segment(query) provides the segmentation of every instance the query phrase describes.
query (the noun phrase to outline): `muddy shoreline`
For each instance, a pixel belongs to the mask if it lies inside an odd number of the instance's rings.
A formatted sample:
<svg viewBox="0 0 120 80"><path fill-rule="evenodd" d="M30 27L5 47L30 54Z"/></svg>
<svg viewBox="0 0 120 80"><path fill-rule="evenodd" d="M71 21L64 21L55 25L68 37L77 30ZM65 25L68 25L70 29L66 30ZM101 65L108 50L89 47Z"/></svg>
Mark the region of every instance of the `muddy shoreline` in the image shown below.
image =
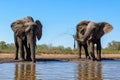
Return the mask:
<svg viewBox="0 0 120 80"><path fill-rule="evenodd" d="M48 61L78 61L85 60L85 55L82 55L82 59L78 59L78 55L76 54L43 54L40 53L36 54L36 60L37 62ZM14 60L13 57L14 59L14 54L10 53L0 53L0 63L8 63L21 62L20 60ZM118 60L119 59L120 61L120 54L102 54L102 60Z"/></svg>

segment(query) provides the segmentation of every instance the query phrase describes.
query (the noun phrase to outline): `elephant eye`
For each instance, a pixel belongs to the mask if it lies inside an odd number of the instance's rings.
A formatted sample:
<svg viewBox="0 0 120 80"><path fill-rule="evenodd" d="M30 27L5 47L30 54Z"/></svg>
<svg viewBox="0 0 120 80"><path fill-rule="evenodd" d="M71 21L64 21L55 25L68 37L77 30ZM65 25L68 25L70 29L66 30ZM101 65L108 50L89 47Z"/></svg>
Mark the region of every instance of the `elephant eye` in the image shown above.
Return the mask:
<svg viewBox="0 0 120 80"><path fill-rule="evenodd" d="M84 29L79 32L83 35L84 35L85 31Z"/></svg>
<svg viewBox="0 0 120 80"><path fill-rule="evenodd" d="M26 21L29 22L31 21Z"/></svg>
<svg viewBox="0 0 120 80"><path fill-rule="evenodd" d="M18 22L17 24L19 24Z"/></svg>

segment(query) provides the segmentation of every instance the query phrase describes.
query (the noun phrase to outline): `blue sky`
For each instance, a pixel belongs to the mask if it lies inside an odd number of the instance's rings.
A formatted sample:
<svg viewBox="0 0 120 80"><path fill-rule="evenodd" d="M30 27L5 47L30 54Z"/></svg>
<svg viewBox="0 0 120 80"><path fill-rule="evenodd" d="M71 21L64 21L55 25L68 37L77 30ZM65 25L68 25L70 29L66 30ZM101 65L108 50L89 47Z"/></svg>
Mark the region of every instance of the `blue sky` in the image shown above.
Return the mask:
<svg viewBox="0 0 120 80"><path fill-rule="evenodd" d="M72 47L73 49L73 40L72 35L76 33L75 32L76 24L82 20L89 20L97 22L101 21L105 21L111 24L111 26L112 24L114 29L110 33L103 36L101 40L102 42L102 47L106 47L108 44L110 42L114 40L115 41L120 41L120 36L119 38L120 30L120 0L1 0L0 3L0 41L4 41L7 43L14 43L13 35L13 31L11 30L10 25L14 20L25 17L26 16L31 16L35 19L33 20L39 19L41 22L43 26L43 35L40 41L37 41L37 44L45 44L50 45L57 46L61 45L65 47Z"/></svg>

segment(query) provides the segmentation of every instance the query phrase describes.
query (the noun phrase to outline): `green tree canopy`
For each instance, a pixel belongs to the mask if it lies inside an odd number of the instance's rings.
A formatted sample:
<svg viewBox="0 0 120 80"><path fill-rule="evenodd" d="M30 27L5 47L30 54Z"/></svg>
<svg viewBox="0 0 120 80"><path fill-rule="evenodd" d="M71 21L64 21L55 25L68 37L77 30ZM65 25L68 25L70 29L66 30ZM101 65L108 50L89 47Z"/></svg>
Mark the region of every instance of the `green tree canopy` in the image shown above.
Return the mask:
<svg viewBox="0 0 120 80"><path fill-rule="evenodd" d="M108 43L108 47L106 48L110 49L115 50L120 50L120 42L116 41L111 41L113 42Z"/></svg>
<svg viewBox="0 0 120 80"><path fill-rule="evenodd" d="M4 41L0 41L0 49L3 49L7 47L6 42Z"/></svg>

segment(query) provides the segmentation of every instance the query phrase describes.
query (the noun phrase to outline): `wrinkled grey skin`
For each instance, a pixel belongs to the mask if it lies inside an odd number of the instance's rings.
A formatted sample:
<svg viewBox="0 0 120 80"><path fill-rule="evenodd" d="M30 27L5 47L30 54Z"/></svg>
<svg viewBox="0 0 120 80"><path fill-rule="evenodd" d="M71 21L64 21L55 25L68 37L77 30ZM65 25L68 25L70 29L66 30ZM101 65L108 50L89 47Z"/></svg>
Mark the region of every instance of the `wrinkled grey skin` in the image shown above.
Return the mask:
<svg viewBox="0 0 120 80"><path fill-rule="evenodd" d="M27 17L14 21L11 25L11 27L14 33L14 40L16 48L15 59L16 61L18 58L18 49L20 52L20 56L21 60L25 61L23 60L25 60L25 55L24 48L25 46L26 54L26 59L27 61L31 60L32 57L32 62L35 62L35 52L36 40L36 36L39 41L42 35L42 25L39 20L34 21L32 17L28 16Z"/></svg>
<svg viewBox="0 0 120 80"><path fill-rule="evenodd" d="M89 50L90 56L90 57L92 60L96 60L100 61L101 59L101 37L106 34L110 32L113 28L109 23L105 22L99 22L95 23L97 22L85 21L81 21L77 26L77 31L76 35L77 33L76 38L77 42L79 42L85 45L88 45L90 52ZM94 49L94 44L96 44L96 48L97 58L95 58Z"/></svg>

